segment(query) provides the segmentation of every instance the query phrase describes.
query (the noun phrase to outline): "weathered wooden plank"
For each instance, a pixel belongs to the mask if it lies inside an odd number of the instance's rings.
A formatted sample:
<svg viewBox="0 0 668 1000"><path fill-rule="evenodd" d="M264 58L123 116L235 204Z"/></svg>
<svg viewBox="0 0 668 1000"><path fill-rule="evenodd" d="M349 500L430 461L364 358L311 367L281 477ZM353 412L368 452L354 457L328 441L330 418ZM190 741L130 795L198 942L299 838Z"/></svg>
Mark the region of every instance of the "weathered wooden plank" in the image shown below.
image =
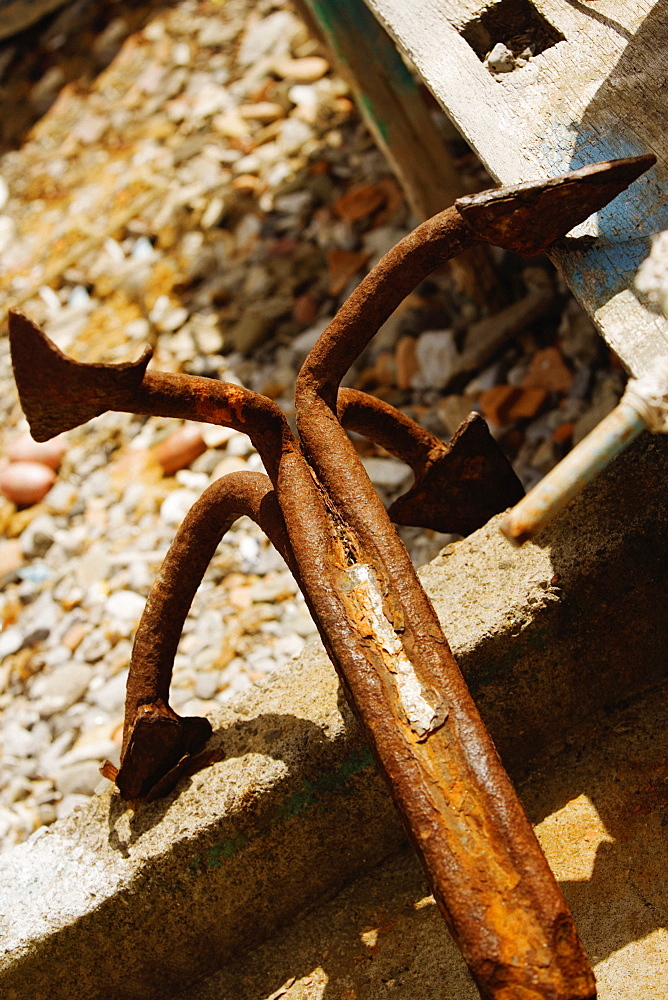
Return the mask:
<svg viewBox="0 0 668 1000"><path fill-rule="evenodd" d="M642 0L629 5L621 0L599 0L595 7L580 0L503 0L493 3L470 0L365 0L415 65L432 92L498 181L508 183L555 175L593 161L652 152L658 157L657 166L573 235L596 234L596 244L586 250L554 253L554 258L577 295L628 369L638 376L652 369L657 355L668 355L668 322L648 309L638 298L631 283L638 267L649 252L651 235L668 227L668 139L665 128L668 93L668 3ZM554 39L520 68L498 76L489 71L472 45L479 45L492 10L501 24L526 17L527 11L535 21L526 30L538 37L537 20L543 17ZM490 34L491 42L505 40Z"/></svg>

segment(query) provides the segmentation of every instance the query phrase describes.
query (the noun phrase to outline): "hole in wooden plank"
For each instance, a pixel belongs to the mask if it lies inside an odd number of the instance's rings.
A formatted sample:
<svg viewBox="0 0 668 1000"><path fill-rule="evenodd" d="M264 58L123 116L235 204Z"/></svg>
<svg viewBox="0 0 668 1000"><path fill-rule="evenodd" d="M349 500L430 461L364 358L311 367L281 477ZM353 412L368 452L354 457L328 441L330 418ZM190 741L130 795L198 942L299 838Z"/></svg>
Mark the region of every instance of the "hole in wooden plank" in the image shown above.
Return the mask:
<svg viewBox="0 0 668 1000"><path fill-rule="evenodd" d="M531 57L539 54L561 41L565 40L565 36L556 28L527 0L501 0L489 7L477 18L466 24L460 32L481 61L485 61L496 45L500 43L507 48L517 62L511 68L517 68Z"/></svg>

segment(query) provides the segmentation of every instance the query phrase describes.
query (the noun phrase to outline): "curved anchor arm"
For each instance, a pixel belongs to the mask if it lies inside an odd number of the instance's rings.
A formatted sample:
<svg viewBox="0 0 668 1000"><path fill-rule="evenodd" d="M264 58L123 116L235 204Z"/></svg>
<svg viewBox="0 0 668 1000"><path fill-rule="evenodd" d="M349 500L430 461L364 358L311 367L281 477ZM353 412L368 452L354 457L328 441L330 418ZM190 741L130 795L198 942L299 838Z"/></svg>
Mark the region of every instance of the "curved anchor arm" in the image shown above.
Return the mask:
<svg viewBox="0 0 668 1000"><path fill-rule="evenodd" d="M269 478L261 473L239 472L224 476L206 489L184 519L165 558L149 595L134 641L126 693L125 716L120 768L116 770L108 761L102 766L103 775L115 781L124 799L132 801L147 798L158 782L204 746L211 732L211 724L205 718L181 717L169 706L169 693L174 659L185 620L204 573L224 535L240 516L249 516L262 528L294 572L295 568L281 511Z"/></svg>

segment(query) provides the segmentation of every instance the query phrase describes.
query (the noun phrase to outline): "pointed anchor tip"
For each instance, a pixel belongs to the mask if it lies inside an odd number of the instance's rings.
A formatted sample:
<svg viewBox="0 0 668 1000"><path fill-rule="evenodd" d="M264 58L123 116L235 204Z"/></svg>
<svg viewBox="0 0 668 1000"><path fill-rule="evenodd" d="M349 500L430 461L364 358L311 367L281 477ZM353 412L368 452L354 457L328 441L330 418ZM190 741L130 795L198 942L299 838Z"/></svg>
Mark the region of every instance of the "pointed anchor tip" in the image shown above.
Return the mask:
<svg viewBox="0 0 668 1000"><path fill-rule="evenodd" d="M11 308L8 315L11 358L20 401L35 441L44 441L80 425L112 408L141 382L153 352L147 347L137 361L118 364L83 363L66 356L36 323L18 309Z"/></svg>
<svg viewBox="0 0 668 1000"><path fill-rule="evenodd" d="M466 196L457 200L455 206L471 229L484 241L528 257L542 253L577 225L610 202L656 162L653 153L641 156L598 162L546 180L526 182Z"/></svg>

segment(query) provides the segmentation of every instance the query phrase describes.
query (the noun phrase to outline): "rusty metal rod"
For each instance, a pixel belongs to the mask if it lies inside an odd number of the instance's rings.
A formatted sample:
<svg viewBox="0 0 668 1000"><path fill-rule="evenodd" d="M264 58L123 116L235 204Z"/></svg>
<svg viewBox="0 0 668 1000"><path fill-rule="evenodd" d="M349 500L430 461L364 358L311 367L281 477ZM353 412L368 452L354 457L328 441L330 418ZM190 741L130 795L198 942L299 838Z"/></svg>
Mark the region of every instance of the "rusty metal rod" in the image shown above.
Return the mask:
<svg viewBox="0 0 668 1000"><path fill-rule="evenodd" d="M174 660L185 619L206 569L224 535L239 517L247 515L260 525L291 568L295 570L281 511L269 478L261 473L241 472L224 476L208 487L193 506L180 526L152 587L135 636L126 691L125 718L120 766L118 770L107 762L102 772L116 783L124 798L131 801L146 798L153 786L185 757L196 753L207 741L211 732L210 722L203 718L180 718L169 706L169 692Z"/></svg>
<svg viewBox="0 0 668 1000"><path fill-rule="evenodd" d="M484 997L521 996L557 1000L591 997L595 991L594 980L567 907L449 649L432 606L420 586L411 563L334 413L340 379L376 330L406 294L439 263L477 241L456 209L450 209L421 227L390 251L358 287L309 355L299 375L296 392L297 425L307 456L343 522L338 531L342 550L351 536L357 540L346 566L315 558L304 569L305 589L320 599L325 579L330 607L319 601L319 616L331 641L333 657L343 675L407 829L420 854L440 908ZM303 536L294 510L284 509L292 544L298 559L300 546L312 552L315 539ZM354 623L342 636L342 623Z"/></svg>
<svg viewBox="0 0 668 1000"><path fill-rule="evenodd" d="M337 417L343 427L358 433L384 448L391 454L405 462L412 470L417 478L421 478L428 467L448 451L448 445L399 410L384 401L364 392L349 388L340 388L337 397Z"/></svg>
<svg viewBox="0 0 668 1000"><path fill-rule="evenodd" d="M529 255L539 252L617 194L654 161L652 157L595 166L548 182L475 196L427 221L392 249L361 283L320 338L303 365L296 386L296 422L307 458L341 518L336 529L344 552L354 537L346 568L332 567L326 579L331 605L342 602L346 619L357 623L354 637L343 643L327 608L320 608L324 629L330 637L333 657L343 675L409 833L417 847L441 909L484 997L586 998L595 994L595 981L579 941L569 911L475 707L430 604L380 502L335 415L339 385L348 368L407 293L436 266L484 238ZM322 598L324 565L315 561L303 567L306 590ZM307 540L298 525L297 512L283 508L295 555Z"/></svg>

